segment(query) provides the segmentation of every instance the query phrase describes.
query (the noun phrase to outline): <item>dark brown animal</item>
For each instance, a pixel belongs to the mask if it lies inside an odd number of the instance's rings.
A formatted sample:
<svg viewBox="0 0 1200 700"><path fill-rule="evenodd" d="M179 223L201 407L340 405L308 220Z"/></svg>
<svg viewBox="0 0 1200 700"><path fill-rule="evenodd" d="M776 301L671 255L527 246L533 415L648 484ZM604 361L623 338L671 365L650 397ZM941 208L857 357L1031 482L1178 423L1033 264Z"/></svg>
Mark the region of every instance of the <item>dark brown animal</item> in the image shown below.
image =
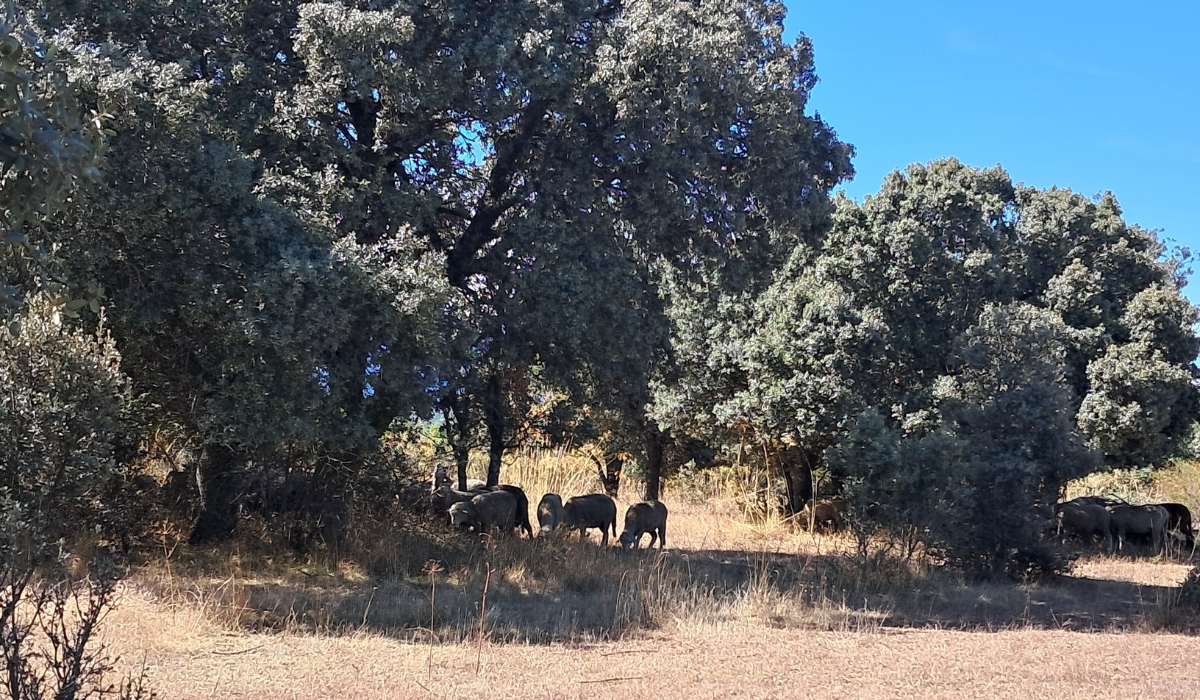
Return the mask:
<svg viewBox="0 0 1200 700"><path fill-rule="evenodd" d="M538 535L544 537L550 535L565 519L565 512L561 498L558 494L546 493L538 504L537 515L540 527Z"/></svg>
<svg viewBox="0 0 1200 700"><path fill-rule="evenodd" d="M1165 527L1167 531L1177 532L1184 537L1186 546L1195 549L1195 539L1193 534L1191 512L1185 505L1177 503L1159 503L1151 505L1156 505L1167 511L1168 517Z"/></svg>
<svg viewBox="0 0 1200 700"><path fill-rule="evenodd" d="M566 528L579 530L581 539L585 538L587 529L592 528L599 528L602 534L602 546L606 546L608 542L608 532L610 528L613 535L617 535L616 522L616 505L612 498L604 494L589 494L570 498L564 505L565 516L563 523Z"/></svg>
<svg viewBox="0 0 1200 700"><path fill-rule="evenodd" d="M489 533L493 527L499 528L502 533L511 533L516 523L517 499L511 492L501 490L481 493L475 496L471 500L453 504L449 510L452 526L461 528L472 527L479 534Z"/></svg>
<svg viewBox="0 0 1200 700"><path fill-rule="evenodd" d="M657 500L652 500L632 504L626 512L624 529L619 539L622 549L638 549L643 535L648 533L652 536L648 547L652 547L657 539L661 549L665 548L665 539L666 521L668 513L666 506Z"/></svg>
<svg viewBox="0 0 1200 700"><path fill-rule="evenodd" d="M1111 525L1111 515L1105 507L1089 502L1082 502L1070 501L1056 504L1052 508L1058 522L1058 529L1060 533L1064 531L1077 536L1088 537L1098 534L1105 539L1106 551L1112 553L1113 543Z"/></svg>
<svg viewBox="0 0 1200 700"><path fill-rule="evenodd" d="M844 524L844 518L847 508L847 502L840 496L814 502L810 501L804 505L799 514L800 522L807 527L811 523L812 527L827 526L837 530Z"/></svg>
<svg viewBox="0 0 1200 700"><path fill-rule="evenodd" d="M1162 548L1168 514L1164 508L1153 505L1136 506L1121 505L1110 508L1112 528L1117 537L1117 549L1123 549L1123 542L1127 535L1151 535L1153 551L1158 554Z"/></svg>
<svg viewBox="0 0 1200 700"><path fill-rule="evenodd" d="M532 539L533 533L530 521L528 517L529 504L528 499L523 489L514 485L502 484L491 488L490 491L504 491L512 494L515 498L517 503L516 508L516 513L515 526L519 529L523 531Z"/></svg>

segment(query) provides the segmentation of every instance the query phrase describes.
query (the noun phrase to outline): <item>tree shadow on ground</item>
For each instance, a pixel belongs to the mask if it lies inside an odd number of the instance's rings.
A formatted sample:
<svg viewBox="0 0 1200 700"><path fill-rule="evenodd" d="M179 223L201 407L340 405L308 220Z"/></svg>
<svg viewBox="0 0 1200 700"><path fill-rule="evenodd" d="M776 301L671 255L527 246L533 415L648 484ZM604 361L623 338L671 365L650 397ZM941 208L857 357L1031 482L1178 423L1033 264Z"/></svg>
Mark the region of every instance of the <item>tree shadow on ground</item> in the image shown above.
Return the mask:
<svg viewBox="0 0 1200 700"><path fill-rule="evenodd" d="M1062 576L1033 583L998 582L966 583L950 572L934 571L921 575L906 571L894 561L890 566L873 566L839 555L804 556L711 550L675 554L686 563L698 584L709 585L716 580L733 589L763 579L782 594L804 591L807 601L823 599L852 615L870 616L879 626L968 630L996 630L1018 628L1061 629L1085 631L1136 631L1165 628L1196 635L1200 630L1200 610L1190 610L1179 604L1180 587L1080 576Z"/></svg>
<svg viewBox="0 0 1200 700"><path fill-rule="evenodd" d="M319 632L365 631L413 641L458 642L476 637L481 628L494 641L578 643L644 633L672 620L731 621L752 619L777 627L862 630L887 627L980 630L1027 628L1091 631L1151 631L1200 632L1200 611L1181 603L1179 587L1082 576L1067 576L1039 583L967 583L945 570L921 572L892 558L867 561L840 555L805 555L716 549L625 552L567 538L543 540L507 539L497 543L461 536L403 540L385 555L364 556L348 568L345 559L324 567L308 566L273 576L247 576L244 583L214 583L206 595L236 626L257 630L292 629Z"/></svg>

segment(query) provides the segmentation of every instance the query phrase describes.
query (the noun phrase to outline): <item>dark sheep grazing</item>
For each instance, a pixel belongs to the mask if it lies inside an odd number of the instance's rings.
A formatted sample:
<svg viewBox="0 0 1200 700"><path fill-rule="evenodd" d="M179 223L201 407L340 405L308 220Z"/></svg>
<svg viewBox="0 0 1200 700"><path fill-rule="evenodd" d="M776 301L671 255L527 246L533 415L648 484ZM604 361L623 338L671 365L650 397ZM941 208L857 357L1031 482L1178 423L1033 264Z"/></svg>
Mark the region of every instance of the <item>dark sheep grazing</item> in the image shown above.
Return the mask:
<svg viewBox="0 0 1200 700"><path fill-rule="evenodd" d="M1154 504L1166 510L1168 517L1165 530L1177 532L1183 536L1187 547L1195 549L1195 539L1193 534L1191 513L1187 506L1177 503L1160 503Z"/></svg>
<svg viewBox="0 0 1200 700"><path fill-rule="evenodd" d="M558 494L546 493L538 504L537 517L540 525L539 536L544 537L550 535L565 520L565 512L561 498Z"/></svg>
<svg viewBox="0 0 1200 700"><path fill-rule="evenodd" d="M475 496L470 500L453 504L449 510L452 525L459 528L472 527L479 534L489 533L493 527L499 528L502 533L511 533L516 523L517 499L511 492L501 490L482 493Z"/></svg>
<svg viewBox="0 0 1200 700"><path fill-rule="evenodd" d="M1151 535L1153 551L1158 554L1162 549L1168 513L1164 508L1152 505L1137 506L1119 505L1109 509L1111 515L1112 529L1116 532L1118 549L1123 549L1123 543L1127 535Z"/></svg>
<svg viewBox="0 0 1200 700"><path fill-rule="evenodd" d="M602 534L602 546L607 546L608 540L608 530L611 529L613 536L617 535L616 523L617 517L616 505L612 498L604 494L590 494L570 498L564 505L565 517L563 522L566 528L579 530L581 539L585 538L587 529L592 528L599 528Z"/></svg>
<svg viewBox="0 0 1200 700"><path fill-rule="evenodd" d="M1084 537L1090 537L1095 534L1099 534L1105 539L1106 551L1112 553L1113 543L1110 512L1103 506L1088 502L1069 501L1062 503L1055 504L1052 509L1057 520L1059 532L1065 531L1071 534Z"/></svg>
<svg viewBox="0 0 1200 700"><path fill-rule="evenodd" d="M525 492L518 486L505 484L501 484L491 488L490 491L503 491L512 494L516 500L516 515L515 519L516 527L523 531L532 539L533 533L530 521L528 517L529 502Z"/></svg>
<svg viewBox="0 0 1200 700"><path fill-rule="evenodd" d="M649 547L653 547L657 539L661 549L665 548L665 539L666 521L668 513L666 506L657 500L651 500L634 504L629 507L625 516L625 527L619 539L622 549L638 549L643 535L649 533L651 537Z"/></svg>

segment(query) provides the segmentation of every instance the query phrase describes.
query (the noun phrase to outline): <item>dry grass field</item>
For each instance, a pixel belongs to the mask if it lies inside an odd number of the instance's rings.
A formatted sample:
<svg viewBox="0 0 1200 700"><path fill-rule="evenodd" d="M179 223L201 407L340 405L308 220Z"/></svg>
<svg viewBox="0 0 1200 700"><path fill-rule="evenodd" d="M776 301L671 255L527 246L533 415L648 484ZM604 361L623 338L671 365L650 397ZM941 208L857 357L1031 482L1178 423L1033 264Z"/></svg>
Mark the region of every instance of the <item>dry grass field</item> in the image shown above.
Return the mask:
<svg viewBox="0 0 1200 700"><path fill-rule="evenodd" d="M161 698L673 698L764 697L857 698L1200 698L1200 614L1179 595L1192 558L1085 555L1064 580L1025 584L966 584L947 573L883 557L856 557L849 537L806 533L777 517L746 518L735 489L728 485L696 499L672 488L664 499L670 509L667 551L627 554L570 538L531 541L513 538L489 544L418 520L339 552L300 560L270 555L244 543L211 550L176 550L142 567L126 582L119 606L106 620L104 639L126 670L143 669ZM584 463L564 476L561 461L555 475L517 462L509 473L536 500L547 487L569 494L594 490Z"/></svg>

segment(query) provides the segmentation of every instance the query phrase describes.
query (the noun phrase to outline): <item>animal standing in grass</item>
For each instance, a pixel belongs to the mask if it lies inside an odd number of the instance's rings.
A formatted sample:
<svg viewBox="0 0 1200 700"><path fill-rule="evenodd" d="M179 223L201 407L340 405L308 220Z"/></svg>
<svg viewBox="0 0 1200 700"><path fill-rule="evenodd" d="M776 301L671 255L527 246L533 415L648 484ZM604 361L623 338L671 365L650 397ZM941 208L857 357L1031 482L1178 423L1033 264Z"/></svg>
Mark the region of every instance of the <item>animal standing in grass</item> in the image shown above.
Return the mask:
<svg viewBox="0 0 1200 700"><path fill-rule="evenodd" d="M546 493L538 504L537 517L540 525L539 536L544 537L553 533L558 526L565 521L565 512L561 497L554 493Z"/></svg>
<svg viewBox="0 0 1200 700"><path fill-rule="evenodd" d="M1176 532L1183 536L1187 547L1191 549L1195 549L1195 540L1192 528L1192 519L1190 510L1183 504L1169 502L1154 504L1167 511L1168 517L1165 528L1169 532Z"/></svg>
<svg viewBox="0 0 1200 700"><path fill-rule="evenodd" d="M622 549L640 549L640 542L644 534L648 533L652 536L649 545L651 549L657 540L661 549L665 548L665 540L666 522L668 511L665 505L656 500L651 500L632 504L626 512L624 529L619 539Z"/></svg>
<svg viewBox="0 0 1200 700"><path fill-rule="evenodd" d="M581 539L586 538L588 528L599 528L602 534L602 546L607 546L610 528L613 535L617 535L616 523L617 519L617 511L615 503L611 497L603 494L590 494L570 498L564 505L565 516L563 523L566 528L579 530Z"/></svg>
<svg viewBox="0 0 1200 700"><path fill-rule="evenodd" d="M1104 507L1091 502L1070 502L1058 503L1053 506L1053 511L1058 523L1059 533L1064 531L1078 536L1089 537L1097 533L1105 539L1106 551L1111 553L1113 549L1113 540L1111 528L1111 516L1108 510Z"/></svg>
<svg viewBox="0 0 1200 700"><path fill-rule="evenodd" d="M469 500L453 504L449 510L452 525L457 528L472 527L479 534L489 533L493 527L499 528L502 533L511 533L516 523L517 513L517 498L510 492L500 490L481 493Z"/></svg>
<svg viewBox="0 0 1200 700"><path fill-rule="evenodd" d="M528 514L528 509L529 505L527 496L523 490L518 486L506 484L500 484L488 490L495 492L500 491L510 493L516 500L515 527L525 532L527 536L531 538L534 536Z"/></svg>
<svg viewBox="0 0 1200 700"><path fill-rule="evenodd" d="M813 502L806 503L799 513L800 522L806 527L811 523L812 527L827 527L837 530L844 524L844 518L847 508L847 502L840 496Z"/></svg>
<svg viewBox="0 0 1200 700"><path fill-rule="evenodd" d="M1127 535L1150 535L1152 540L1153 552L1157 554L1162 550L1168 514L1163 507L1151 505L1140 506L1121 505L1110 508L1112 527L1117 537L1117 549L1123 549L1123 543Z"/></svg>

